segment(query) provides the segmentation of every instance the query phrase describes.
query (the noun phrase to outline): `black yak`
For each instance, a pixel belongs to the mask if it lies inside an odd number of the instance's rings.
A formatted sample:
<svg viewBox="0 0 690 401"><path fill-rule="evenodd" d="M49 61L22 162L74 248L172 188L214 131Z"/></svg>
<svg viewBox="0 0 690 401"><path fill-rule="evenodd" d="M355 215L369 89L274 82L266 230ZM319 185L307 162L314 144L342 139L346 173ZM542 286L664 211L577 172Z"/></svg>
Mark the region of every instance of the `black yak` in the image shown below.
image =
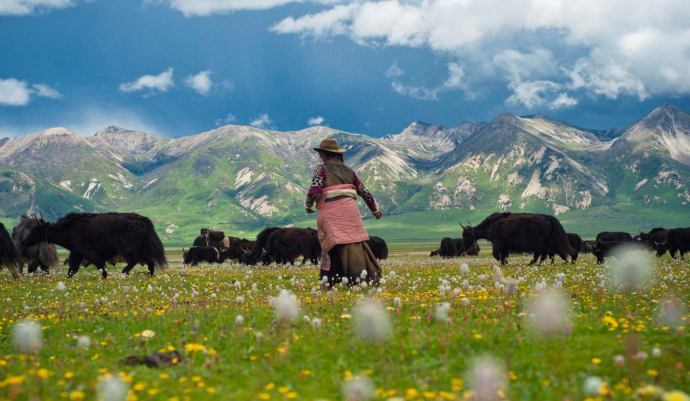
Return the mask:
<svg viewBox="0 0 690 401"><path fill-rule="evenodd" d="M431 252L429 256L432 257L439 256L440 249L441 248L437 249Z"/></svg>
<svg viewBox="0 0 690 401"><path fill-rule="evenodd" d="M684 254L690 251L690 228L676 228L667 230L666 233L665 239L654 243L658 258L668 251L672 258L676 259L676 252L679 252L681 260L684 260Z"/></svg>
<svg viewBox="0 0 690 401"><path fill-rule="evenodd" d="M114 267L122 263L126 263L125 259L121 256L117 256L107 261L106 264L111 266ZM80 265L80 267L87 267L95 264L90 261L85 259L83 259ZM69 254L68 256L63 263L64 266L69 266L71 261Z"/></svg>
<svg viewBox="0 0 690 401"><path fill-rule="evenodd" d="M312 265L317 265L322 250L320 244L316 230L309 228L286 228L275 231L270 235L267 248L262 255L263 262L274 262L278 264L285 264L289 263L294 266L294 262L300 255L304 257L302 264L305 264L307 258L311 260Z"/></svg>
<svg viewBox="0 0 690 401"><path fill-rule="evenodd" d="M255 244L251 251L246 253L243 257L243 263L250 265L255 265L262 259L262 255L266 250L268 246L270 236L275 232L283 228L277 227L267 227L258 234ZM270 258L267 258L264 264L270 264Z"/></svg>
<svg viewBox="0 0 690 401"><path fill-rule="evenodd" d="M4 224L0 223L0 269L6 266L16 280L19 276L18 268L19 264L18 260L19 256L16 249L15 244L6 228L5 228Z"/></svg>
<svg viewBox="0 0 690 401"><path fill-rule="evenodd" d="M594 249L594 245L597 241L593 241L587 240L582 242L582 246L581 247L580 252L585 254L589 253L593 253Z"/></svg>
<svg viewBox="0 0 690 401"><path fill-rule="evenodd" d="M455 257L462 253L463 247L462 245L463 243L462 239L453 239L449 237L442 238L440 245L438 255L443 258L448 258Z"/></svg>
<svg viewBox="0 0 690 401"><path fill-rule="evenodd" d="M183 249L183 264L190 264L195 267L200 262L216 263L220 263L220 253L217 248L213 247L202 246L200 247L192 247L187 250Z"/></svg>
<svg viewBox="0 0 690 401"><path fill-rule="evenodd" d="M633 242L633 237L629 233L621 232L602 232L597 235L595 240L598 242Z"/></svg>
<svg viewBox="0 0 690 401"><path fill-rule="evenodd" d="M134 266L141 263L148 265L149 275L153 276L155 271L164 269L167 265L167 261L163 245L149 218L133 213L70 213L54 223L42 223L33 228L26 239L21 244L26 247L32 246L43 242L47 242L62 246L70 251L70 263L67 277L73 277L78 271L83 258L89 260L101 271L104 278L108 275L105 267L108 260L121 256L126 260L127 265L123 270L123 274L128 274Z"/></svg>
<svg viewBox="0 0 690 401"><path fill-rule="evenodd" d="M570 245L575 251L575 255L572 258L572 263L575 263L579 255L583 242L580 236L576 234L572 233L567 233L567 237ZM549 256L551 260L551 264L554 264L555 255L553 252L549 252L548 256ZM541 262L545 260L547 255L542 255Z"/></svg>
<svg viewBox="0 0 690 401"><path fill-rule="evenodd" d="M246 239L237 239L232 241L228 249L221 252L220 257L219 263L222 263L227 260L236 261L242 262L245 258L245 254L251 251L255 245L255 241L250 241Z"/></svg>
<svg viewBox="0 0 690 401"><path fill-rule="evenodd" d="M59 267L59 257L55 245L45 242L33 246L28 248L23 247L21 243L28 235L31 230L39 224L45 222L42 217L39 221L26 215L22 216L18 225L13 228L12 237L16 247L19 258L19 269L22 273L24 264L28 264L28 273L35 273L39 267L44 272L48 274L50 267Z"/></svg>
<svg viewBox="0 0 690 401"><path fill-rule="evenodd" d="M388 255L388 250L387 243L382 238L375 236L370 236L370 240L366 241L368 245L376 259L383 260L387 259Z"/></svg>
<svg viewBox="0 0 690 401"><path fill-rule="evenodd" d="M566 233L561 224L555 217L541 214L535 214L502 212L493 214L488 217L477 226L463 226L463 252L467 251L478 239L485 239L493 243L493 255L495 259L506 265L509 253L517 253L528 252L533 254L533 259L530 264L536 263L540 256L552 252L566 261L567 255L574 257L576 252L570 245Z"/></svg>
<svg viewBox="0 0 690 401"><path fill-rule="evenodd" d="M597 259L597 263L600 264L604 263L605 258L611 256L627 245L629 245L629 241L610 241L604 242L596 241L593 247L592 253Z"/></svg>
<svg viewBox="0 0 690 401"><path fill-rule="evenodd" d="M635 241L643 245L652 251L656 251L656 243L663 242L666 238L668 230L658 227L651 230L647 233L642 232L637 236L635 236Z"/></svg>

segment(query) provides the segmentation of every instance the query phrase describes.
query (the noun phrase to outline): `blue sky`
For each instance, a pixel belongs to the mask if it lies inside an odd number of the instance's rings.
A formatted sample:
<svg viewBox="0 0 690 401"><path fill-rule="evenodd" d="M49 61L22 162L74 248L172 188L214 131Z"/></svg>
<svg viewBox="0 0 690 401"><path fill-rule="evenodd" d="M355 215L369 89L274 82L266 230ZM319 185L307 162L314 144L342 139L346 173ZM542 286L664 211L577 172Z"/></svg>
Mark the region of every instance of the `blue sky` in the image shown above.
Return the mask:
<svg viewBox="0 0 690 401"><path fill-rule="evenodd" d="M172 137L201 133L227 123L253 125L285 131L302 129L320 123L337 129L377 136L398 132L416 120L451 126L467 121L486 121L503 111L519 115L540 113L584 127L602 129L630 124L666 101L690 111L690 25L683 2L668 0L657 6L634 0L599 0L582 9L543 0L486 1L426 0L344 1L331 0L0 0L0 136L16 136L60 125L87 136L111 124Z"/></svg>

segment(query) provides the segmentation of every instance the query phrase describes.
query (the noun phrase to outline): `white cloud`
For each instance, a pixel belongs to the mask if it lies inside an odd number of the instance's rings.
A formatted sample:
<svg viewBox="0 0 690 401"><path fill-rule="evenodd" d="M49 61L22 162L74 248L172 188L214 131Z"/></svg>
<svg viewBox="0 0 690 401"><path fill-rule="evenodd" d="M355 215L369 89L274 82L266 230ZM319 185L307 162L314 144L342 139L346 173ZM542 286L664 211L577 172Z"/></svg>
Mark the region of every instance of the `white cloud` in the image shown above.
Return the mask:
<svg viewBox="0 0 690 401"><path fill-rule="evenodd" d="M398 66L398 64L396 60L388 69L386 72L386 77L388 78L397 77L402 75L406 72Z"/></svg>
<svg viewBox="0 0 690 401"><path fill-rule="evenodd" d="M202 71L195 75L188 76L185 80L185 84L189 87L193 89L198 93L204 96L208 95L213 85L210 75L213 72L210 70L205 70L207 71Z"/></svg>
<svg viewBox="0 0 690 401"><path fill-rule="evenodd" d="M34 84L33 87L35 89L37 96L41 97L45 97L53 99L58 99L62 97L62 95L56 90L46 85L42 84Z"/></svg>
<svg viewBox="0 0 690 401"><path fill-rule="evenodd" d="M256 128L262 129L266 129L271 127L273 125L273 121L270 119L268 113L264 113L252 121L251 120L250 125Z"/></svg>
<svg viewBox="0 0 690 401"><path fill-rule="evenodd" d="M0 79L0 105L13 106L26 106L31 100L32 96L46 97L48 98L57 99L62 97L58 91L44 84L34 84L31 89L26 82L12 78L7 79Z"/></svg>
<svg viewBox="0 0 690 401"><path fill-rule="evenodd" d="M438 95L441 93L453 90L462 89L466 89L464 78L464 70L462 66L456 63L447 63L448 72L448 76L445 82L440 85L430 88L428 88L422 85L405 85L395 80L391 83L393 90L401 95L412 97L421 100L438 100Z"/></svg>
<svg viewBox="0 0 690 401"><path fill-rule="evenodd" d="M157 90L162 92L166 92L169 89L174 86L173 75L173 69L172 67L158 75L145 75L132 82L121 84L119 89L124 92L133 92L148 89L152 91Z"/></svg>
<svg viewBox="0 0 690 401"><path fill-rule="evenodd" d="M217 13L226 13L241 10L254 10L267 9L295 2L300 2L303 0L162 0L154 2L163 3L167 3L170 7L183 13L186 17L197 16L208 16Z"/></svg>
<svg viewBox="0 0 690 401"><path fill-rule="evenodd" d="M539 81L550 81L562 86L563 90L583 90L594 96L603 96L613 99L623 96L632 96L643 99L651 95L690 95L690 25L687 18L688 0L666 0L655 2L644 0L588 0L572 1L550 0L413 0L361 0L329 7L320 12L285 18L271 28L275 33L309 36L319 39L343 34L362 45L425 47L457 60L472 76L467 81L480 80L479 85L496 81L497 72L506 85L536 94L548 91ZM401 91L433 98L433 91L420 87L398 86ZM512 58L514 65L500 65ZM543 49L532 50L527 47L536 45Z"/></svg>
<svg viewBox="0 0 690 401"><path fill-rule="evenodd" d="M315 117L312 117L308 119L307 123L309 126L313 126L322 125L324 121L325 121L323 117L319 116Z"/></svg>
<svg viewBox="0 0 690 401"><path fill-rule="evenodd" d="M564 108L571 108L577 105L578 103L577 99L572 98L565 93L561 93L549 104L549 108L553 110Z"/></svg>
<svg viewBox="0 0 690 401"><path fill-rule="evenodd" d="M0 15L5 15L20 16L38 13L52 9L58 9L70 7L75 5L74 1L70 0L0 0Z"/></svg>
<svg viewBox="0 0 690 401"><path fill-rule="evenodd" d="M222 119L216 119L215 124L218 127L225 124L231 124L237 121L237 117L234 114L230 113L224 118Z"/></svg>
<svg viewBox="0 0 690 401"><path fill-rule="evenodd" d="M543 94L558 90L562 86L550 81L526 81L524 82L518 82L509 84L509 88L513 89L513 94L505 102L510 106L517 106L521 104L530 109L541 106L544 102Z"/></svg>

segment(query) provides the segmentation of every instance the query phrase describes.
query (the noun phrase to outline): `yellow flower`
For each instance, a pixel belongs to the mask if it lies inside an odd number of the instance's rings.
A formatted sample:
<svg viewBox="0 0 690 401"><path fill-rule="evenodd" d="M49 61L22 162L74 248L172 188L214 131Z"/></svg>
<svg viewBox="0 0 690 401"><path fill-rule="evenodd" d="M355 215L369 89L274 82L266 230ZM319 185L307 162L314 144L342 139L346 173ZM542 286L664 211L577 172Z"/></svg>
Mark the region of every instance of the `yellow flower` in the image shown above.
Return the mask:
<svg viewBox="0 0 690 401"><path fill-rule="evenodd" d="M264 393L259 393L258 396L258 398L263 400L267 400L271 398L270 394Z"/></svg>
<svg viewBox="0 0 690 401"><path fill-rule="evenodd" d="M455 394L449 392L443 391L439 391L439 396L442 398L450 400L455 400L456 398Z"/></svg>
<svg viewBox="0 0 690 401"><path fill-rule="evenodd" d="M84 399L85 394L81 391L77 391L70 393L69 398L71 400L80 400Z"/></svg>
<svg viewBox="0 0 690 401"><path fill-rule="evenodd" d="M187 343L185 347L186 352L193 352L202 351L206 350L206 348L203 344L193 343Z"/></svg>
<svg viewBox="0 0 690 401"><path fill-rule="evenodd" d="M592 363L597 364L599 364L603 361L599 358L592 358Z"/></svg>
<svg viewBox="0 0 690 401"><path fill-rule="evenodd" d="M613 317L606 315L608 316L604 316L603 321L606 326L613 328L617 328L619 325L617 321Z"/></svg>
<svg viewBox="0 0 690 401"><path fill-rule="evenodd" d="M298 396L296 392L290 392L286 394L286 398L291 399L297 398Z"/></svg>
<svg viewBox="0 0 690 401"><path fill-rule="evenodd" d="M275 385L274 383L270 383L265 386L265 390L269 391L273 389L274 387L275 389Z"/></svg>
<svg viewBox="0 0 690 401"><path fill-rule="evenodd" d="M290 391L290 388L289 387L281 387L277 390L281 393L288 393L286 392Z"/></svg>
<svg viewBox="0 0 690 401"><path fill-rule="evenodd" d="M434 392L429 391L425 391L424 393L423 391L423 396L428 399L432 399L436 398L436 393Z"/></svg>
<svg viewBox="0 0 690 401"><path fill-rule="evenodd" d="M147 340L155 336L155 332L151 330L145 330L141 332L141 336L142 338Z"/></svg>
<svg viewBox="0 0 690 401"><path fill-rule="evenodd" d="M406 397L407 399L411 399L419 397L419 393L416 389L410 388L406 390Z"/></svg>
<svg viewBox="0 0 690 401"><path fill-rule="evenodd" d="M668 392L663 395L663 401L690 401L690 396L687 394L681 391L670 391L672 392Z"/></svg>
<svg viewBox="0 0 690 401"><path fill-rule="evenodd" d="M44 379L48 378L49 374L49 372L47 369L43 368L42 368L38 370L37 375L43 379Z"/></svg>
<svg viewBox="0 0 690 401"><path fill-rule="evenodd" d="M474 334L473 338L474 337L476 339L481 339L484 337L480 334Z"/></svg>
<svg viewBox="0 0 690 401"><path fill-rule="evenodd" d="M652 369L648 369L647 372L647 374L654 377L658 376L658 372L656 370Z"/></svg>
<svg viewBox="0 0 690 401"><path fill-rule="evenodd" d="M214 394L216 391L217 390L213 387L210 387L206 388L206 391L211 394Z"/></svg>

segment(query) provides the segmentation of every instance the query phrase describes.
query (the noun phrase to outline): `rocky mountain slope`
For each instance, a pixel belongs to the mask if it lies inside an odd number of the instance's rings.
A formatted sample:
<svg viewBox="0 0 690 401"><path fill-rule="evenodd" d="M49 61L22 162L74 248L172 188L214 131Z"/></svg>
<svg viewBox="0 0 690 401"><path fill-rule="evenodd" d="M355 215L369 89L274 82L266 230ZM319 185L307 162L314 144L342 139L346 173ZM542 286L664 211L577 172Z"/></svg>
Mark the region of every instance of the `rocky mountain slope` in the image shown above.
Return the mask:
<svg viewBox="0 0 690 401"><path fill-rule="evenodd" d="M268 224L290 224L304 220L303 201L317 157L311 149L325 138L336 138L347 149L346 160L367 184L387 214L391 230L407 227L413 215L423 221L481 216L497 210L531 211L555 214L565 219L610 216L614 221L643 211L654 222L674 221L688 215L690 196L690 114L674 106L662 105L640 121L624 128L601 131L586 130L540 115L521 117L503 113L486 123L466 123L449 128L416 121L401 133L375 138L319 126L288 133L231 125L193 136L171 139L116 127L108 127L88 139L59 127L28 136L0 140L0 215L10 218L41 209L46 216L56 217L72 210L133 210L153 217L169 240L178 240L202 225L220 224L238 231L251 231Z"/></svg>

